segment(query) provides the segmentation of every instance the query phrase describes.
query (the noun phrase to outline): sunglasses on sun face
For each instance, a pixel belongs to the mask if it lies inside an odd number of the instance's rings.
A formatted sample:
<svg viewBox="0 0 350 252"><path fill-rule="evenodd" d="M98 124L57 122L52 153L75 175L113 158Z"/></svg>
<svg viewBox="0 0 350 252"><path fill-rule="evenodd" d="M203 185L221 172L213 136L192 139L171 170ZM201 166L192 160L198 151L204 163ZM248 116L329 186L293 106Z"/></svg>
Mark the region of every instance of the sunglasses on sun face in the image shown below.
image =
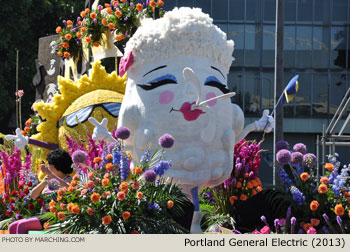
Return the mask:
<svg viewBox="0 0 350 252"><path fill-rule="evenodd" d="M84 123L90 116L95 108L99 107L103 107L110 115L114 117L118 117L121 105L121 103L116 103L110 102L112 103L108 103L96 104L85 107L77 111L63 117L58 121L57 126L58 127L62 126L65 122L68 127L74 127L80 123Z"/></svg>

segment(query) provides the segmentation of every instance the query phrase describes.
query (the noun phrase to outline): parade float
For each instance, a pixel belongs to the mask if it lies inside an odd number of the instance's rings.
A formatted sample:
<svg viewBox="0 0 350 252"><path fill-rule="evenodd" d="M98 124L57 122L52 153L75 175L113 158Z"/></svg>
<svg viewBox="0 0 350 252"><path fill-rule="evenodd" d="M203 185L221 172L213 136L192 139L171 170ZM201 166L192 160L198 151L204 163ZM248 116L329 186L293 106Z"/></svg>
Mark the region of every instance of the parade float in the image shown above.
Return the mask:
<svg viewBox="0 0 350 252"><path fill-rule="evenodd" d="M291 152L287 142L278 143L277 161L281 164L277 172L284 185L274 190L264 190L258 174L260 164L261 142L243 140L250 131L271 132L275 122L266 110L261 119L244 127L244 115L241 109L229 99L236 94L227 89L227 77L231 64L234 43L215 25L210 17L199 9L177 8L164 14L162 10L163 1L149 1L142 3L124 0L107 3L103 6L96 3L92 9L85 9L75 23L69 20L55 30L61 36L57 42L57 53L65 59L74 76L59 77L59 93L54 95L51 101L36 103L34 107L41 119L37 134L27 138L19 131L8 137L1 151L2 166L1 171L0 228L5 229L15 220L37 216L44 224L44 232L53 233L189 233L211 232L232 233L349 233L349 192L345 189L349 182L348 168L344 167L332 156L325 167L328 175L317 180L315 172L315 155L306 152L306 147L301 144L294 146ZM42 177L37 175L38 165L46 157L25 153L23 146L35 143L52 150L54 144L68 151L72 157L75 172L68 187L60 187L54 179L47 184L52 193L34 200L29 197L30 191ZM77 60L87 48L95 49L95 59L118 54L113 44L124 53L119 62L118 72L107 73L99 60L95 61L87 75L75 75Z"/></svg>

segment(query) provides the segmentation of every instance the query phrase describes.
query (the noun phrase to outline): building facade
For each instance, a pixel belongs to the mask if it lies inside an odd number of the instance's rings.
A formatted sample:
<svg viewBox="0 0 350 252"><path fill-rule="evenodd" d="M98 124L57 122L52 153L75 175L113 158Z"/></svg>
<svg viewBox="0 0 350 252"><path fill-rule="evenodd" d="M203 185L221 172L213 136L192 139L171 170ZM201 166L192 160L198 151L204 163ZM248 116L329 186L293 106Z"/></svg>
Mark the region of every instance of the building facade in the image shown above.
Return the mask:
<svg viewBox="0 0 350 252"><path fill-rule="evenodd" d="M290 103L284 105L284 125L285 139L292 145L298 142L303 142L307 145L310 152L315 152L316 135L322 133L323 125L327 126L333 116L349 86L349 48L350 0L284 0L285 9L284 14L284 79L285 85L294 75L299 74L299 90L295 99ZM169 10L176 6L198 7L211 16L216 24L235 42L234 60L228 78L229 88L237 93L234 102L240 106L245 114L247 123L259 118L264 109L273 109L274 81L274 60L276 0L167 0L165 8ZM272 134L268 134L263 144L263 148L267 150L263 155L263 161L260 174L266 184L272 183ZM336 148L343 162L350 163L350 152L345 148ZM260 140L262 133L252 133L248 138Z"/></svg>

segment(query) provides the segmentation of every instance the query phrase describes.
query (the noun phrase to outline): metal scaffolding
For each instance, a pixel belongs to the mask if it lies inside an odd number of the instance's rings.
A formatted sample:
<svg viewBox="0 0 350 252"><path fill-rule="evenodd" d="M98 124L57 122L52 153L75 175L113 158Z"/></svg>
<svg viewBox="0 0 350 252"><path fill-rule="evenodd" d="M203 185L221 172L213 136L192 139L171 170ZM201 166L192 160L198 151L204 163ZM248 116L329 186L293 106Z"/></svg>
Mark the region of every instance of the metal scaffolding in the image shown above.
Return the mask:
<svg viewBox="0 0 350 252"><path fill-rule="evenodd" d="M345 135L344 132L350 121L350 114L349 112L344 122L341 122L341 120L345 114L349 111L350 101L350 87L346 93L341 102L337 110L327 128L325 130L325 124L323 127L322 136L317 135L316 146L316 152L318 157L320 157L320 146L322 153L322 168L325 164L326 150L327 145L329 149L329 154L334 154L336 146L350 146L350 135ZM317 160L317 177L320 178L320 162L319 158ZM341 125L339 132L337 134L335 129ZM321 169L321 175L324 175L324 169Z"/></svg>

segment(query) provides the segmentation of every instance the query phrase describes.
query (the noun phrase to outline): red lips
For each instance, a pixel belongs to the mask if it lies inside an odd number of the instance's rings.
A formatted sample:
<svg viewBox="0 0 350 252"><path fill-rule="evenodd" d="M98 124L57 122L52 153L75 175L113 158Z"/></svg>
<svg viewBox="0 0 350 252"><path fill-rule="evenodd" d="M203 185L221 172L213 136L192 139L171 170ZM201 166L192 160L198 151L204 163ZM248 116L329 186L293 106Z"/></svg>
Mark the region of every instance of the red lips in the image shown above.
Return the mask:
<svg viewBox="0 0 350 252"><path fill-rule="evenodd" d="M179 111L182 112L185 120L190 121L196 120L200 115L204 113L201 109L197 109L191 110L191 106L196 103L195 102L191 103L187 102L184 102Z"/></svg>

